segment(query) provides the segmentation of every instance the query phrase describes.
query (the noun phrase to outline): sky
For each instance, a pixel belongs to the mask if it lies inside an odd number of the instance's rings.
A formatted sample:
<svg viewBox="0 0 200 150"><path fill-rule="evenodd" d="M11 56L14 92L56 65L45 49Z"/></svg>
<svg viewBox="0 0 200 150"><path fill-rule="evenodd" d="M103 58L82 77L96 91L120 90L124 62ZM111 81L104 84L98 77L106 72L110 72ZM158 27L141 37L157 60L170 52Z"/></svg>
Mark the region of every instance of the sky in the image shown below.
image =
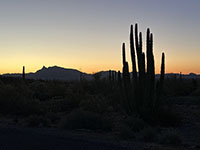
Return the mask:
<svg viewBox="0 0 200 150"><path fill-rule="evenodd" d="M161 53L165 51L166 59L166 72L183 73L188 73L192 72L200 74L200 0L5 0L0 0L0 73L17 73L22 72L22 66L26 66L26 72L34 72L41 68L55 65L67 68L72 68L80 70L84 72L91 73L97 72L103 70L121 70L122 66L121 55L121 46L124 41L126 44L126 51L130 66L131 66L129 46L129 33L130 25L138 22L139 28L143 35L143 51L145 51L145 41L146 29L149 27L154 36L154 50L156 73L160 73L160 65Z"/></svg>

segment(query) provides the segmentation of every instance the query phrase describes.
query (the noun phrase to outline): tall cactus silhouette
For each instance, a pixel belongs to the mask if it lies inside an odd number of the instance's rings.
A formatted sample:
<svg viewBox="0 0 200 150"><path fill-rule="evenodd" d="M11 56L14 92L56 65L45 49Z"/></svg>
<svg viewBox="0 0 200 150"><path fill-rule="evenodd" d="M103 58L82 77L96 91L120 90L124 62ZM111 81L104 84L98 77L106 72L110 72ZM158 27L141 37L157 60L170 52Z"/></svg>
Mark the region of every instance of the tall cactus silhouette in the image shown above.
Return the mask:
<svg viewBox="0 0 200 150"><path fill-rule="evenodd" d="M132 67L132 76L133 84L137 84L137 70L136 65L135 50L134 45L133 30L133 25L131 25L130 32L130 49L131 53Z"/></svg>
<svg viewBox="0 0 200 150"><path fill-rule="evenodd" d="M25 80L25 66L23 66L22 77L23 80Z"/></svg>
<svg viewBox="0 0 200 150"><path fill-rule="evenodd" d="M118 77L117 77L119 85L121 86L121 72L119 70L117 74Z"/></svg>
<svg viewBox="0 0 200 150"><path fill-rule="evenodd" d="M161 103L161 95L163 91L164 82L165 70L165 55L166 54L162 53L161 64L160 79L157 83L156 88L156 95L155 108L158 108Z"/></svg>
<svg viewBox="0 0 200 150"><path fill-rule="evenodd" d="M124 85L123 83L124 90L122 91L124 96L124 105L126 108L127 112L129 112L130 114L131 110L131 99L130 101L131 95L131 89L130 91L131 86L130 79L129 66L127 61L126 60L125 45L125 43L123 43L122 46L122 58L123 68L122 72L123 80Z"/></svg>
<svg viewBox="0 0 200 150"><path fill-rule="evenodd" d="M164 79L165 71L165 55L166 54L162 53L161 67L160 79L161 87L163 88Z"/></svg>
<svg viewBox="0 0 200 150"><path fill-rule="evenodd" d="M153 34L151 33L149 28L147 29L146 40L146 64L145 61L145 54L143 51L142 38L142 34L140 31L139 35L139 39L138 36L138 26L139 25L135 24L135 41L134 43L133 29L133 25L131 25L130 30L130 49L132 65L132 81L131 83L128 65L128 62L126 61L125 44L124 42L122 45L122 53L123 75L123 86L124 88L126 108L129 113L137 111L137 113L143 115L147 114L151 114L151 112L155 112L156 107L157 109L156 103L157 105L162 91L164 82L165 66L165 57L164 53L162 53L162 57L161 70L160 80L158 83L160 90L156 90L155 87L155 66L153 50ZM137 76L136 58L135 53L137 54L137 61L139 76ZM135 48L134 46L135 43Z"/></svg>
<svg viewBox="0 0 200 150"><path fill-rule="evenodd" d="M123 60L123 77L126 88L128 85L129 83L130 85L130 80L129 67L128 62L126 60L125 45L125 44L124 42L122 46Z"/></svg>
<svg viewBox="0 0 200 150"><path fill-rule="evenodd" d="M109 75L108 78L110 82L111 80L111 70L109 70Z"/></svg>
<svg viewBox="0 0 200 150"><path fill-rule="evenodd" d="M155 95L154 96L155 92L154 94L155 86L155 68L154 63L153 46L153 35L154 34L150 33L150 29L148 27L147 31L146 40L146 46L147 62L147 73L146 77L147 75L146 84L146 105L151 107L148 108L151 108L156 104L151 102L154 101Z"/></svg>

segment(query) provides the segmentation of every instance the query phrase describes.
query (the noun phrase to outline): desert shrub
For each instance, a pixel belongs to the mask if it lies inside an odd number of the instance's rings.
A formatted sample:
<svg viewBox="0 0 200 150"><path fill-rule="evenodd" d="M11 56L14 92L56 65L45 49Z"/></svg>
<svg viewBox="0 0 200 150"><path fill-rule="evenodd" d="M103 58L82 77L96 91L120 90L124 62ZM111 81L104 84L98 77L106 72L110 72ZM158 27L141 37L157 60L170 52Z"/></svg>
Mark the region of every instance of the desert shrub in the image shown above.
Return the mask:
<svg viewBox="0 0 200 150"><path fill-rule="evenodd" d="M200 96L200 88L198 88L194 90L191 94L191 96Z"/></svg>
<svg viewBox="0 0 200 150"><path fill-rule="evenodd" d="M46 83L38 80L36 81L34 81L34 82L30 84L30 87L33 91L33 97L38 99L41 100L45 100L49 98L48 91L47 93L48 89L48 88L46 84L44 84Z"/></svg>
<svg viewBox="0 0 200 150"><path fill-rule="evenodd" d="M0 89L0 98L2 103L5 102L6 103L5 99L11 100L16 99L20 97L20 95L17 91L17 88L14 86L9 84L7 85L1 86Z"/></svg>
<svg viewBox="0 0 200 150"><path fill-rule="evenodd" d="M170 127L170 126L174 127L180 125L182 118L181 116L170 108L168 107L164 107L166 108L163 108L159 110L158 111L155 116L154 124L161 125L161 126Z"/></svg>
<svg viewBox="0 0 200 150"><path fill-rule="evenodd" d="M39 104L40 103L36 100L34 99L30 99L20 98L22 99L9 100L11 99L5 101L4 105L1 105L2 109L1 108L1 113L6 114L11 114L23 116L28 116L34 114L42 114L43 112L43 110Z"/></svg>
<svg viewBox="0 0 200 150"><path fill-rule="evenodd" d="M133 131L136 132L138 132L146 127L147 125L143 120L137 117L130 117L130 116L126 118L123 122L123 123Z"/></svg>
<svg viewBox="0 0 200 150"><path fill-rule="evenodd" d="M70 112L75 109L79 107L79 102L80 104L79 100L70 98L71 97L66 97L64 98L53 98L48 101L44 101L46 102L44 103L46 106L47 111L56 112Z"/></svg>
<svg viewBox="0 0 200 150"><path fill-rule="evenodd" d="M173 79L166 79L165 83L164 92L165 90L165 95L172 96L186 96L190 94L194 89L194 87L193 83L191 79L175 79L171 78Z"/></svg>
<svg viewBox="0 0 200 150"><path fill-rule="evenodd" d="M110 120L104 118L98 114L92 112L80 110L75 110L69 114L64 118L63 119L60 124L60 127L64 129L69 129L69 130L78 129L82 129L99 130L111 130L112 126L112 124Z"/></svg>
<svg viewBox="0 0 200 150"><path fill-rule="evenodd" d="M129 139L134 139L135 138L135 134L130 127L129 127L125 125L121 125L119 129L118 136L120 139L128 140Z"/></svg>
<svg viewBox="0 0 200 150"><path fill-rule="evenodd" d="M51 98L56 97L65 97L66 93L66 87L64 83L65 82L52 81L45 84L49 85L48 86L46 93L47 92L49 97Z"/></svg>
<svg viewBox="0 0 200 150"><path fill-rule="evenodd" d="M18 115L27 116L35 114L38 114L39 115L44 113L44 109L41 107L40 102L36 99L19 99L21 100L17 100L15 104L15 105L12 106L13 110L13 114L14 113Z"/></svg>
<svg viewBox="0 0 200 150"><path fill-rule="evenodd" d="M146 127L148 128L145 128L139 132L138 136L139 140L141 140L145 142L155 142L157 139L157 134L158 134L155 128L151 127Z"/></svg>
<svg viewBox="0 0 200 150"><path fill-rule="evenodd" d="M34 97L35 97L41 100L46 100L56 97L61 97L61 98L65 97L66 93L67 86L66 88L65 82L53 81L40 81L39 80L32 82L30 85L30 86L34 93L33 92Z"/></svg>
<svg viewBox="0 0 200 150"><path fill-rule="evenodd" d="M48 112L45 114L45 118L46 118L52 122L50 123L54 123L52 124L59 123L57 122L61 119L60 118L59 114L52 112Z"/></svg>
<svg viewBox="0 0 200 150"><path fill-rule="evenodd" d="M147 127L148 125L141 119L137 117L132 116L128 116L127 118L120 122L119 131L119 132L118 136L123 139L131 139L136 138L136 137L140 131Z"/></svg>
<svg viewBox="0 0 200 150"><path fill-rule="evenodd" d="M28 83L27 85L24 81L23 83L15 85L12 85L15 87L16 91L21 97L32 98L33 96L33 92L28 85Z"/></svg>
<svg viewBox="0 0 200 150"><path fill-rule="evenodd" d="M35 99L34 99L29 95L25 95L28 93L26 90L27 93L25 94L24 95L20 88L13 85L7 84L9 85L5 85L1 87L0 88L0 112L4 114L11 114L27 116L28 115L41 113L42 110L39 105L39 101Z"/></svg>
<svg viewBox="0 0 200 150"><path fill-rule="evenodd" d="M24 82L21 78L17 77L12 77L0 76L0 80L5 84L16 84L14 85L19 84L25 83Z"/></svg>
<svg viewBox="0 0 200 150"><path fill-rule="evenodd" d="M106 101L105 97L97 95L89 95L84 99L82 99L79 106L84 110L89 111L100 113L104 113L107 112L112 109L111 106L109 107Z"/></svg>
<svg viewBox="0 0 200 150"><path fill-rule="evenodd" d="M47 118L43 116L33 115L31 116L26 119L26 123L28 127L49 127L51 124L50 120Z"/></svg>
<svg viewBox="0 0 200 150"><path fill-rule="evenodd" d="M160 140L158 141L162 144L164 144L176 146L180 145L182 142L182 140L180 136L176 130L174 129L169 129L167 130L162 132L162 133L159 138Z"/></svg>

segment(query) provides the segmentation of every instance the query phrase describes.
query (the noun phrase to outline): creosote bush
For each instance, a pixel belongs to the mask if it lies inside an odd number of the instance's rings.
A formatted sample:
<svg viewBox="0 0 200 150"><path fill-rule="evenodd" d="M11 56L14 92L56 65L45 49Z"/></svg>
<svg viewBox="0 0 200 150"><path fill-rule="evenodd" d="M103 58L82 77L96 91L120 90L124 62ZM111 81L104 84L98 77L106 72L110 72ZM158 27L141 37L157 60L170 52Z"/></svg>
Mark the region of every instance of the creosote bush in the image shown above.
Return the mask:
<svg viewBox="0 0 200 150"><path fill-rule="evenodd" d="M33 115L29 116L26 120L27 122L27 126L30 127L49 127L51 125L51 121L47 118L43 116Z"/></svg>
<svg viewBox="0 0 200 150"><path fill-rule="evenodd" d="M156 129L157 128L149 127L151 126L147 127L142 130L138 133L138 136L139 140L146 142L156 142L158 139L158 133Z"/></svg>
<svg viewBox="0 0 200 150"><path fill-rule="evenodd" d="M82 99L79 106L84 110L87 111L99 113L105 113L110 111L111 109L112 111L112 106L109 106L108 101L108 99L104 99L106 98L100 95L95 95L97 96L91 95L87 95L89 96L85 97L85 99Z"/></svg>
<svg viewBox="0 0 200 150"><path fill-rule="evenodd" d="M129 117L125 119L123 123L128 127L134 132L138 132L148 126L147 123L145 123L143 119L136 117L130 117L129 115Z"/></svg>
<svg viewBox="0 0 200 150"><path fill-rule="evenodd" d="M9 84L7 84L0 87L0 112L3 114L11 114L15 115L26 116L34 114L40 114L42 113L42 109L40 107L40 102L36 99L32 98L32 93L26 85L21 85L17 86Z"/></svg>
<svg viewBox="0 0 200 150"><path fill-rule="evenodd" d="M112 122L110 120L106 119L102 116L98 114L92 112L80 110L77 110L73 111L65 117L63 119L60 124L60 127L63 129L73 130L76 129L86 129L93 130L98 131L96 130L108 131L112 129Z"/></svg>
<svg viewBox="0 0 200 150"><path fill-rule="evenodd" d="M176 113L175 111L168 107L166 107L161 109L160 109L156 115L155 116L155 120L157 121L153 122L157 125L159 125L167 127L175 127L179 125L180 125L182 118L180 115L181 114Z"/></svg>
<svg viewBox="0 0 200 150"><path fill-rule="evenodd" d="M125 125L121 125L119 131L119 132L117 136L121 139L125 140L134 139L135 137L135 132L133 132L131 128L129 126Z"/></svg>
<svg viewBox="0 0 200 150"><path fill-rule="evenodd" d="M174 129L169 129L165 131L160 135L159 140L160 138L159 142L162 144L177 146L181 145L182 141L182 140L178 132Z"/></svg>

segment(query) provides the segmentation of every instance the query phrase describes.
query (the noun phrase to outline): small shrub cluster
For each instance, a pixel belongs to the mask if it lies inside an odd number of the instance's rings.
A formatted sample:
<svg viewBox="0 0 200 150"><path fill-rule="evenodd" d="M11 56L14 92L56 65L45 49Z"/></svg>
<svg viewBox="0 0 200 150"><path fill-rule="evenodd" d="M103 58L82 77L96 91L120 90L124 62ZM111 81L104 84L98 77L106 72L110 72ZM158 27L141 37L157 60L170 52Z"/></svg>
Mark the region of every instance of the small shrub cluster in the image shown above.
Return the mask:
<svg viewBox="0 0 200 150"><path fill-rule="evenodd" d="M195 83L194 85L194 81L197 81L193 79L183 79L179 77L178 79L176 78L167 78L165 82L164 91L164 95L169 96L186 96L191 95L198 96L199 94L199 89L197 88L199 88Z"/></svg>
<svg viewBox="0 0 200 150"><path fill-rule="evenodd" d="M148 126L147 123L145 123L143 119L136 117L129 117L131 116L127 117L124 121L124 124L129 127L132 131L137 132L138 132Z"/></svg>
<svg viewBox="0 0 200 150"><path fill-rule="evenodd" d="M0 112L3 114L11 114L16 115L27 116L33 114L40 114L42 113L42 109L40 107L40 102L36 99L34 99L31 95L31 91L28 90L30 89L26 89L26 86L20 85L19 87L14 85L8 84L9 85L4 85L0 87Z"/></svg>
<svg viewBox="0 0 200 150"><path fill-rule="evenodd" d="M174 129L167 129L166 131L162 132L159 138L160 140L158 141L162 144L177 146L181 145L182 141L181 137L178 132Z"/></svg>
<svg viewBox="0 0 200 150"><path fill-rule="evenodd" d="M163 109L159 111L155 117L155 124L167 127L175 127L179 125L180 125L182 118L181 116L170 108L168 107L167 107L163 108Z"/></svg>
<svg viewBox="0 0 200 150"><path fill-rule="evenodd" d="M120 128L118 135L118 137L125 140L134 139L135 137L135 132L132 131L131 128L125 125L121 125Z"/></svg>
<svg viewBox="0 0 200 150"><path fill-rule="evenodd" d="M31 116L29 116L26 120L26 126L31 127L49 127L51 123L50 124L50 120L43 116L33 115Z"/></svg>
<svg viewBox="0 0 200 150"><path fill-rule="evenodd" d="M122 121L119 129L119 137L123 139L128 139L135 138L135 137L137 134L139 132L148 126L143 120L137 117L128 116L130 117L128 117Z"/></svg>
<svg viewBox="0 0 200 150"><path fill-rule="evenodd" d="M108 104L107 98L106 100L103 96L95 95L97 96L91 95L89 95L85 98L87 99L84 99L81 101L79 106L84 110L98 113L105 113L110 111L111 109L112 111L112 106Z"/></svg>
<svg viewBox="0 0 200 150"><path fill-rule="evenodd" d="M155 128L148 126L150 127L147 127L140 131L138 135L139 140L146 142L156 142L158 139L158 132Z"/></svg>
<svg viewBox="0 0 200 150"><path fill-rule="evenodd" d="M61 128L70 130L79 129L99 130L107 131L112 129L112 122L110 120L106 119L98 114L92 112L80 110L76 110L74 111L73 111L65 117L62 121L60 125Z"/></svg>

